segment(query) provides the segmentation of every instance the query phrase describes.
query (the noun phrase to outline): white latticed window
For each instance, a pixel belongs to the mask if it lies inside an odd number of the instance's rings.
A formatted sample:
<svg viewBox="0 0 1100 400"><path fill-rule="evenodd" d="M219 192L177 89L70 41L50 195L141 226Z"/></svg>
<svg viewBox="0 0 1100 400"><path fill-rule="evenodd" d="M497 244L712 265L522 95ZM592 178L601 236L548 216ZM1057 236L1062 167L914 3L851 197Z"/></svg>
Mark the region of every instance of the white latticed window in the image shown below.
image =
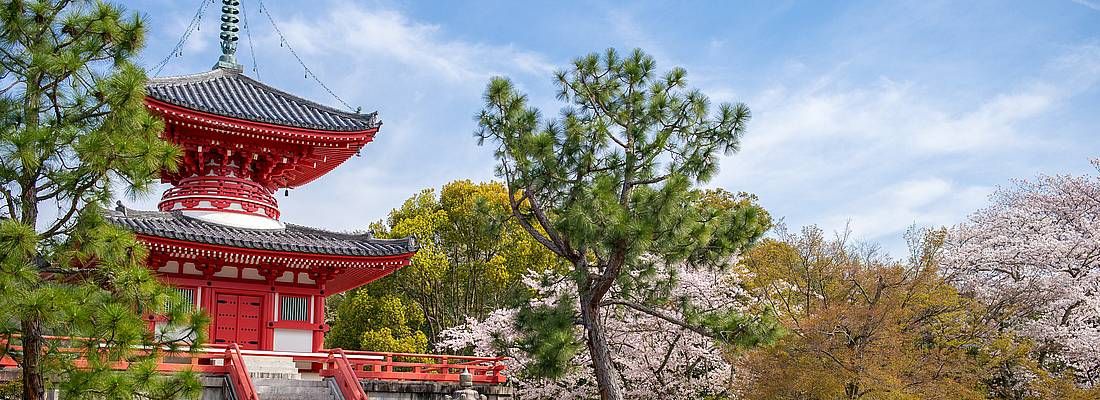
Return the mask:
<svg viewBox="0 0 1100 400"><path fill-rule="evenodd" d="M172 289L177 292L182 299L184 304L183 307L184 307L181 311L188 312L194 309L195 299L195 289L189 288L183 288L175 287ZM171 312L171 304L165 304L165 310Z"/></svg>
<svg viewBox="0 0 1100 400"><path fill-rule="evenodd" d="M281 316L281 320L288 321L307 321L309 316L308 305L308 298L304 297L295 297L283 296L281 299L281 305L280 310Z"/></svg>

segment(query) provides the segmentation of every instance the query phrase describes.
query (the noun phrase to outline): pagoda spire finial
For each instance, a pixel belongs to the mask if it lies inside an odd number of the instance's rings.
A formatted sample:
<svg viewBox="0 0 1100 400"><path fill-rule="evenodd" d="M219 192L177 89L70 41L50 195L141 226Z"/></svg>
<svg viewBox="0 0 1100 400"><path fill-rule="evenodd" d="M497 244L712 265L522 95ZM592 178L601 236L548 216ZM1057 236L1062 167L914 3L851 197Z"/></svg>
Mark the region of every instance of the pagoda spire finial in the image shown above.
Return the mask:
<svg viewBox="0 0 1100 400"><path fill-rule="evenodd" d="M240 20L238 16L240 12L239 8L240 0L223 0L222 12L220 29L221 31L220 35L222 54L214 68L224 68L241 70L242 66L236 62L235 54L239 38L238 34L239 30L238 24Z"/></svg>

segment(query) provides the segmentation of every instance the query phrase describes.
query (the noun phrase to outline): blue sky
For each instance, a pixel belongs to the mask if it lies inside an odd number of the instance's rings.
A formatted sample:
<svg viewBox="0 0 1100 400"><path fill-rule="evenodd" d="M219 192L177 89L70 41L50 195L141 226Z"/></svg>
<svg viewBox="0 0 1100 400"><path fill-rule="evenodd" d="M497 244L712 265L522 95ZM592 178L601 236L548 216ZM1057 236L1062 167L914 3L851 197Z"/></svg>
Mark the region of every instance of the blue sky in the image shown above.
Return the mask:
<svg viewBox="0 0 1100 400"><path fill-rule="evenodd" d="M339 230L362 229L419 190L459 179L492 180L492 149L476 146L473 115L482 107L481 92L491 75L508 75L530 94L534 103L552 115L561 106L554 100L551 73L579 55L612 47L625 51L638 46L653 54L663 70L677 65L687 68L690 82L716 101L744 101L755 114L741 152L724 160L720 175L707 185L756 193L766 207L792 227L815 223L830 231L850 225L857 238L881 242L896 255L903 249L902 233L909 225L952 225L983 205L995 187L1038 174L1080 174L1092 171L1088 159L1100 156L1100 0L1026 2L980 1L956 2L635 2L409 2L329 0L265 0L267 14L258 13L258 0L244 0L256 61L250 56L248 36L243 34L237 55L249 74L282 89L329 104L337 104L318 84L304 78L303 70L272 31L269 15L316 74L350 104L379 112L385 124L374 143L328 176L279 198L285 221ZM126 5L147 15L150 31L142 62L151 67L170 53L202 0L129 0ZM215 6L208 6L200 28L186 40L182 56L172 58L161 76L207 71L219 55ZM129 203L154 208L160 192Z"/></svg>

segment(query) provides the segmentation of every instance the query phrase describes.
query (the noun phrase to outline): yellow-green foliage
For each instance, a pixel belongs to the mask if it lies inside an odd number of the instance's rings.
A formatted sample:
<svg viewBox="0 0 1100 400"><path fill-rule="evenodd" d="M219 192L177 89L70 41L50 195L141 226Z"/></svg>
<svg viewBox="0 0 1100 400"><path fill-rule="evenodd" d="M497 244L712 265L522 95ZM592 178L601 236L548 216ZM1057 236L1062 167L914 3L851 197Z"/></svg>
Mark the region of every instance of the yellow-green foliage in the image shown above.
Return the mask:
<svg viewBox="0 0 1100 400"><path fill-rule="evenodd" d="M520 279L529 271L541 271L558 265L554 256L530 237L513 219L504 186L498 182L478 183L462 180L446 184L437 196L435 189L426 189L408 199L401 207L392 211L386 223L375 223L373 228L379 236L390 237L416 236L421 247L411 265L369 286L374 293L398 293L414 301L423 309L426 322L424 330L430 339L442 330L465 322L466 318L483 318L492 310L514 305L526 299L526 290Z"/></svg>
<svg viewBox="0 0 1100 400"><path fill-rule="evenodd" d="M363 333L361 343L362 350L407 353L425 353L428 348L427 338L424 333L419 331L403 336L394 332L389 328L384 327L377 329L370 329Z"/></svg>
<svg viewBox="0 0 1100 400"><path fill-rule="evenodd" d="M422 309L415 303L394 294L375 295L365 288L348 293L336 306L336 317L332 329L326 337L327 347L361 350L392 352L409 352L422 353L428 350L427 336L421 331L425 321Z"/></svg>
<svg viewBox="0 0 1100 400"><path fill-rule="evenodd" d="M913 259L903 262L879 256L873 247L854 246L842 239L828 239L820 229L810 227L797 234L780 233L780 240L768 239L745 254L741 263L747 287L765 304L775 310L789 333L773 346L749 351L738 357L745 379L737 386L747 399L1021 399L1085 399L1098 394L1073 387L1072 380L1045 372L1029 359L1030 343L996 327L978 302L963 296L937 274L935 255L942 233L925 231L917 237ZM1027 381L1016 380L1020 376L1029 376Z"/></svg>

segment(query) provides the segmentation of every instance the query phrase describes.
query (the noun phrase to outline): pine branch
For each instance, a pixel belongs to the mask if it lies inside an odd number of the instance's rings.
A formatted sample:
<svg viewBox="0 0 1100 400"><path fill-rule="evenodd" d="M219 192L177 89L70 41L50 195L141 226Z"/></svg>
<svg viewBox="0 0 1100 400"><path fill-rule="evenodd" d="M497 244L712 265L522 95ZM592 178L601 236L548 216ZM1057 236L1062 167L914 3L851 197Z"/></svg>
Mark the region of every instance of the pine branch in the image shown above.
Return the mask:
<svg viewBox="0 0 1100 400"><path fill-rule="evenodd" d="M10 190L6 187L0 185L0 192L3 196L5 201L5 207L9 218L15 218L16 214L16 202L14 197Z"/></svg>
<svg viewBox="0 0 1100 400"><path fill-rule="evenodd" d="M508 179L508 192L509 204L513 215L521 226L538 242L557 255L564 257L566 256L565 252L555 243L530 224L528 218L521 211L520 203L529 197L527 191L517 200L515 196L515 191L510 179Z"/></svg>
<svg viewBox="0 0 1100 400"><path fill-rule="evenodd" d="M664 181L668 179L672 174L671 173L648 179L644 179L640 180L630 181L631 186L643 185L647 185L659 183Z"/></svg>

